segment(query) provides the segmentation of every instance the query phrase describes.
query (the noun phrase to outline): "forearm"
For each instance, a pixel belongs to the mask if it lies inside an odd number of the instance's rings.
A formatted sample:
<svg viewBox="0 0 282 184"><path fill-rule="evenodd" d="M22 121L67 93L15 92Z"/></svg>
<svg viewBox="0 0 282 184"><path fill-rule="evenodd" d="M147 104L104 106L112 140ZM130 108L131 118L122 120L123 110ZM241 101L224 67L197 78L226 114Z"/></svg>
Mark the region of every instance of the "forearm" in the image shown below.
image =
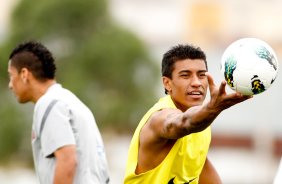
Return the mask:
<svg viewBox="0 0 282 184"><path fill-rule="evenodd" d="M179 111L179 112L168 113L167 117L165 121L165 125L163 129L161 129L161 137L164 137L170 139L176 139L192 133L199 132L207 128L214 120L219 114L221 112L210 109L205 105L200 105L202 106L195 106L190 108L186 111L184 113ZM157 126L155 127L159 127L161 126Z"/></svg>
<svg viewBox="0 0 282 184"><path fill-rule="evenodd" d="M210 108L209 109L207 105L199 105L201 106L196 106L190 107L187 111L183 112L179 110L171 111L172 110L163 111L165 121L164 119L165 124L164 128L161 128L160 132L160 137L164 137L170 139L176 139L192 133L199 132L207 128L214 120L219 114L221 110L217 110ZM156 129L160 128L161 126L156 125Z"/></svg>
<svg viewBox="0 0 282 184"><path fill-rule="evenodd" d="M183 113L182 122L189 133L193 133L201 131L207 128L215 119L220 113L222 111L218 110L209 108L208 105L203 105L199 106L195 106L190 108L186 111Z"/></svg>

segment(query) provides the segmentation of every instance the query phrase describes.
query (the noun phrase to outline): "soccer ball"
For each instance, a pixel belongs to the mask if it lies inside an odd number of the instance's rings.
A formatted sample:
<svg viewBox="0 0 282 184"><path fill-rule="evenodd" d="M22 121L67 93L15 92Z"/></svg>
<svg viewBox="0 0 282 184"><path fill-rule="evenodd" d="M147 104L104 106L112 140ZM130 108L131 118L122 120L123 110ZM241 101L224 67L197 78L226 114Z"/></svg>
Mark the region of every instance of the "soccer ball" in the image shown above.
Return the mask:
<svg viewBox="0 0 282 184"><path fill-rule="evenodd" d="M278 61L275 53L271 47L265 42L261 40L254 38L242 38L232 43L227 47L222 56L221 63L221 72L224 76L227 83L232 89L241 93L244 95L255 95L263 92L267 90L272 84L275 80L277 75L278 69Z"/></svg>

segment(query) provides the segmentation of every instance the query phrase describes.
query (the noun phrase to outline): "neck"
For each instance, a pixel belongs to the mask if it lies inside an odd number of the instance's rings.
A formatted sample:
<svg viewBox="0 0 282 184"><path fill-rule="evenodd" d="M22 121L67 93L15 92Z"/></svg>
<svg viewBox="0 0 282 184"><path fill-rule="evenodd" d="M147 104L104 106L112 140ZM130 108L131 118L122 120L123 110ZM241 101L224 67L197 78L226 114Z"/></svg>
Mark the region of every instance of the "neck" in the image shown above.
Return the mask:
<svg viewBox="0 0 282 184"><path fill-rule="evenodd" d="M45 94L49 88L51 86L57 82L54 80L48 80L44 82L39 82L35 85L33 90L34 92L34 93L33 97L32 102L35 103L37 102L39 98Z"/></svg>
<svg viewBox="0 0 282 184"><path fill-rule="evenodd" d="M182 111L183 112L185 112L188 108L188 107L180 103L179 103L169 94L172 101L176 107L178 109Z"/></svg>
<svg viewBox="0 0 282 184"><path fill-rule="evenodd" d="M185 112L188 108L188 107L179 103L175 101L173 101L175 105L177 108L178 109L182 111L183 112Z"/></svg>

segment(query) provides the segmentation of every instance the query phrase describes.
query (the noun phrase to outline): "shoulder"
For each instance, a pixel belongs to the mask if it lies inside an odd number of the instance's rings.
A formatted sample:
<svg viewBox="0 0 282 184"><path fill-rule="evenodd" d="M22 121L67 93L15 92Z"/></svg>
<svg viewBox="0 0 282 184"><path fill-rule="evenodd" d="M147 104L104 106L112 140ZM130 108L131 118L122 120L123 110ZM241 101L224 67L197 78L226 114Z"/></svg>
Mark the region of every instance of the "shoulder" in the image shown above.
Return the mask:
<svg viewBox="0 0 282 184"><path fill-rule="evenodd" d="M67 102L63 99L56 97L58 96L47 95L40 98L40 99L35 105L35 107L34 112L39 115L39 117L43 115L46 111L50 111L50 114L53 114L54 110L56 112L68 113L68 112L70 109L70 107Z"/></svg>

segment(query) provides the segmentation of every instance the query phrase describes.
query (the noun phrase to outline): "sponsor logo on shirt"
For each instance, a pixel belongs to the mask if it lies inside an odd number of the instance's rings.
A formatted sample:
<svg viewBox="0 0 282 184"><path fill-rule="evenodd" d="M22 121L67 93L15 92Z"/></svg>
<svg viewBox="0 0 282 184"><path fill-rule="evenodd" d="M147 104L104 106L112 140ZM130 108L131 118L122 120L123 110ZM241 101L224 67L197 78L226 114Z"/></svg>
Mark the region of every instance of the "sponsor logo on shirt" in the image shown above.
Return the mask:
<svg viewBox="0 0 282 184"><path fill-rule="evenodd" d="M32 137L31 135L32 141L36 139L36 134L34 130L32 130Z"/></svg>
<svg viewBox="0 0 282 184"><path fill-rule="evenodd" d="M175 177L171 179L168 183L169 184L174 184L174 181ZM194 178L190 180L189 181L184 183L185 184L189 184L197 178Z"/></svg>

